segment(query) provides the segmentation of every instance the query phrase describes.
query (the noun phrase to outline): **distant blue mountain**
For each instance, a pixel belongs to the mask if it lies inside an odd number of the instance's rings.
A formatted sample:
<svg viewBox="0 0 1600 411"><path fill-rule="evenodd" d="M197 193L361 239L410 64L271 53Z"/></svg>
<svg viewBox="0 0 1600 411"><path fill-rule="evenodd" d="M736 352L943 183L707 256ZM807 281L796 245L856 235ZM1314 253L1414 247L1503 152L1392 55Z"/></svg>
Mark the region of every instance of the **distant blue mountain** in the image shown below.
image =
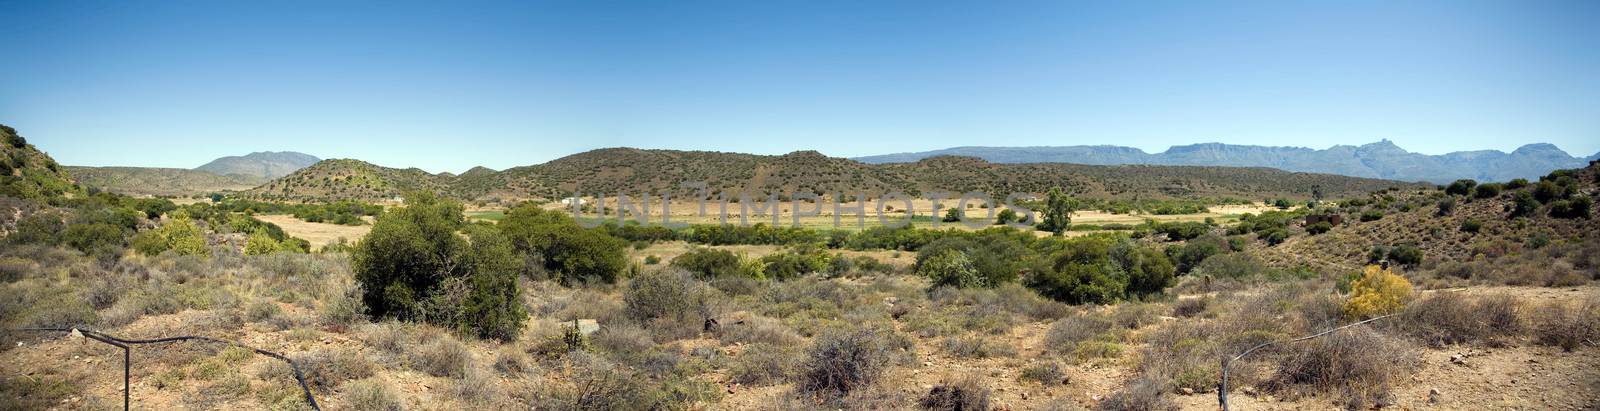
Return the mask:
<svg viewBox="0 0 1600 411"><path fill-rule="evenodd" d="M1383 179L1445 183L1459 179L1473 179L1481 181L1505 181L1516 178L1536 178L1557 169L1582 167L1600 157L1600 153L1587 158L1574 157L1550 144L1528 144L1508 153L1492 150L1454 152L1441 155L1430 155L1408 152L1385 139L1379 142L1358 146L1340 145L1321 150L1297 147L1278 147L1206 143L1171 147L1166 152L1150 154L1136 148L1119 146L959 147L924 152L892 154L860 157L855 160L873 164L911 162L932 156L950 155L975 157L996 163L1069 163L1099 165L1135 164L1268 167L1297 172L1310 172Z"/></svg>

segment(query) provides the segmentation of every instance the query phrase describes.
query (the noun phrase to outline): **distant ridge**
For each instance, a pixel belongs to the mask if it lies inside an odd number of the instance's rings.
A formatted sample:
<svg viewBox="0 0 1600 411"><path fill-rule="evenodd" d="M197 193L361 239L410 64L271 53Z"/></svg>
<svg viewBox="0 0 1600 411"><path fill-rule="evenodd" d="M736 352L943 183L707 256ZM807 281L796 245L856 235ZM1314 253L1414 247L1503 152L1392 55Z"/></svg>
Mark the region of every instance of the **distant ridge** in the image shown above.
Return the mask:
<svg viewBox="0 0 1600 411"><path fill-rule="evenodd" d="M289 151L283 152L257 152L242 156L231 156L219 158L195 169L219 175L240 175L254 177L262 179L274 179L288 175L300 169L307 167L321 160L317 157L302 153Z"/></svg>
<svg viewBox="0 0 1600 411"><path fill-rule="evenodd" d="M348 159L326 160L243 193L246 197L294 201L389 200L416 189L427 189L461 199L488 202L535 198L554 199L579 191L585 195L658 195L669 192L676 199L695 197L701 193L688 184L703 181L711 197L737 198L742 193L758 197L770 194L786 197L796 191L816 193L864 193L870 196L895 191L913 195L936 190L960 193L975 191L1001 196L1012 193L1041 193L1060 186L1073 195L1100 198L1149 198L1224 197L1255 200L1269 197L1310 198L1312 186L1333 198L1356 196L1384 188L1418 186L1397 181L1313 173L1301 173L1261 167L1126 165L1111 166L1056 163L996 164L975 157L939 156L908 163L874 165L844 158L829 157L815 151L799 151L777 156L705 151L651 150L623 147L599 149L567 156L545 163L497 171L479 167L457 175L449 173L431 174L417 168L399 169Z"/></svg>
<svg viewBox="0 0 1600 411"><path fill-rule="evenodd" d="M1587 158L1574 157L1553 145L1544 143L1524 145L1510 153L1494 150L1466 151L1437 155L1430 155L1408 152L1386 139L1379 142L1358 146L1340 145L1321 150L1298 147L1280 147L1210 143L1174 146L1164 152L1152 154L1130 147L1103 145L1021 147L994 147L968 146L921 152L891 154L860 157L855 159L870 164L905 163L942 155L972 156L996 163L1067 163L1097 165L1166 165L1268 167L1289 171L1333 174L1356 177L1443 183L1465 178L1483 181L1504 181L1516 178L1536 178L1554 170L1583 167L1590 161L1600 158L1600 153Z"/></svg>

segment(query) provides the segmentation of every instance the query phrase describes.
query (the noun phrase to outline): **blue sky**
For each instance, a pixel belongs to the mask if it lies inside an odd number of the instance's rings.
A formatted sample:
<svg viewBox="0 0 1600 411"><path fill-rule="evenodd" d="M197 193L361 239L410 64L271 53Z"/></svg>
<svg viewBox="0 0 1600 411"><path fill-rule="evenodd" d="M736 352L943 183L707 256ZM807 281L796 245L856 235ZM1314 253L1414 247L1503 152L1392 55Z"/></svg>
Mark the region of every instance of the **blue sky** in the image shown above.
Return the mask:
<svg viewBox="0 0 1600 411"><path fill-rule="evenodd" d="M1600 4L1590 1L1118 2L889 2L833 1L543 2L105 2L0 0L0 48L5 60L0 81L0 122L10 125L65 164L193 167L220 156L267 150L296 150L326 158L358 158L389 166L459 172L476 165L503 168L537 163L589 149L618 146L774 153L811 149L841 157L974 145L1124 144L1157 153L1172 145L1203 142L1324 147L1391 139L1404 148L1432 154L1550 142L1580 157L1600 151Z"/></svg>

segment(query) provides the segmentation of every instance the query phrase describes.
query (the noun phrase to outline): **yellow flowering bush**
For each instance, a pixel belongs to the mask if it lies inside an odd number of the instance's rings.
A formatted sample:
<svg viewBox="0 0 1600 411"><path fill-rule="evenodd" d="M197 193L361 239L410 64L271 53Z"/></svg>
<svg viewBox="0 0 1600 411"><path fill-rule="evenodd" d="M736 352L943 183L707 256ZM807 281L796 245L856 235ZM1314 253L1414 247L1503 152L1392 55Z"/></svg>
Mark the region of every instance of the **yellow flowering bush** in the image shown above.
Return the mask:
<svg viewBox="0 0 1600 411"><path fill-rule="evenodd" d="M1355 319L1363 319L1395 312L1401 309L1410 296L1412 287L1408 280L1388 269L1375 265L1370 265L1365 268L1361 276L1351 286L1351 295L1344 308L1346 316Z"/></svg>

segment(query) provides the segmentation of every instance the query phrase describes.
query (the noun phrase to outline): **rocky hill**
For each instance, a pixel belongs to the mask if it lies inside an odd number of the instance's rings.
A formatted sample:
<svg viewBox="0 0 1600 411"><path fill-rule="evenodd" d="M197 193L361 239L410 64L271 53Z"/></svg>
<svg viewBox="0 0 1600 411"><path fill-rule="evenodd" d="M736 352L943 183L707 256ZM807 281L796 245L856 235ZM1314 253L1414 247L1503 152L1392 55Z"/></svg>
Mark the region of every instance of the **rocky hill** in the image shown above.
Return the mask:
<svg viewBox="0 0 1600 411"><path fill-rule="evenodd" d="M1600 154L1586 158L1574 157L1550 144L1528 144L1508 153L1492 150L1454 152L1441 155L1428 155L1409 152L1386 140L1359 146L1341 145L1322 150L1294 147L1275 147L1213 143L1175 146L1162 153L1147 153L1136 148L1116 146L1002 147L960 147L916 153L903 153L862 157L856 159L870 164L905 163L936 156L951 155L976 157L997 163L1066 163L1100 165L1124 165L1128 164L1267 167L1290 171L1334 174L1348 176L1406 181L1422 181L1445 183L1459 179L1473 179L1481 181L1506 181L1516 178L1535 178L1554 170L1582 167Z"/></svg>
<svg viewBox="0 0 1600 411"><path fill-rule="evenodd" d="M1596 233L1600 233L1600 218L1585 216L1593 213L1593 203L1600 201L1600 162L1581 169L1562 170L1518 188L1503 188L1484 198L1476 189L1469 195L1452 195L1437 189L1396 190L1371 196L1370 204L1345 208L1346 222L1321 235L1294 236L1282 244L1265 251L1269 258L1288 265L1304 264L1355 267L1368 261L1372 247L1408 245L1420 249L1427 265L1470 262L1487 269L1486 259L1518 254L1552 243L1593 241ZM1362 222L1362 214L1378 218Z"/></svg>
<svg viewBox="0 0 1600 411"><path fill-rule="evenodd" d="M47 154L30 144L10 126L0 125L0 195L24 199L41 199L76 190L68 171Z"/></svg>
<svg viewBox="0 0 1600 411"><path fill-rule="evenodd" d="M282 177L321 161L317 157L302 153L285 151L287 152L257 152L242 156L231 156L219 158L195 169L218 175L241 175L266 180Z"/></svg>
<svg viewBox="0 0 1600 411"><path fill-rule="evenodd" d="M90 167L66 166L81 186L135 196L180 196L223 191L244 191L255 187L270 180L264 178L239 174L219 175L205 171L170 168L124 167Z"/></svg>
<svg viewBox="0 0 1600 411"><path fill-rule="evenodd" d="M1326 197L1356 195L1388 187L1422 187L1393 181L1284 171L1265 168L1168 166L1103 166L1068 164L998 164L971 157L935 157L912 163L876 165L804 151L775 156L717 152L607 148L576 154L541 164L496 171L480 167L459 175L427 173L417 169L393 169L352 160L327 160L248 192L255 197L303 200L352 199L388 199L414 188L426 188L464 199L480 200L560 197L577 191L589 195L668 193L683 199L699 192L686 183L705 182L712 196L745 192L755 195L784 194L801 189L819 194L857 192L872 194L899 191L914 195L935 190L954 192L982 191L999 196L1013 192L1039 193L1057 185L1083 196L1126 198L1226 197L1256 199L1267 197L1309 198L1311 187L1321 187Z"/></svg>

